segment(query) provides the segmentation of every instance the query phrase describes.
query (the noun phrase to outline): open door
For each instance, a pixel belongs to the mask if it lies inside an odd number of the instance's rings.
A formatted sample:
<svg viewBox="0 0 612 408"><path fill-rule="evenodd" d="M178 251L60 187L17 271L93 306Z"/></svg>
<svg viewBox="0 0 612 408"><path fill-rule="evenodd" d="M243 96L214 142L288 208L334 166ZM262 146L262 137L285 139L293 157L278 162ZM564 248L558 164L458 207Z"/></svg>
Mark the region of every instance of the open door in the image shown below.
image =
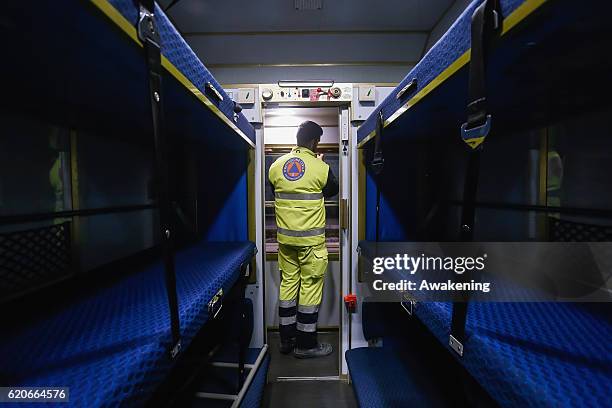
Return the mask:
<svg viewBox="0 0 612 408"><path fill-rule="evenodd" d="M270 381L292 381L313 378L340 379L343 365L343 351L346 346L344 338L348 331L342 327L345 320L342 297L344 284L343 280L348 274L344 266L350 264L345 261L351 252L347 249L350 244L348 237L349 226L348 199L350 195L350 180L349 151L343 140L348 141L348 125L349 121L348 108L335 106L319 107L292 106L294 107L269 107L264 110L264 142L265 165L263 179L265 186L265 247L266 255L265 278L267 337L271 353L275 354L269 377ZM326 200L326 243L329 254L329 262L323 290L323 299L319 312L318 329L319 341L332 343L334 350L334 355L319 359L304 361L298 360L291 356L281 355L278 351L279 340L278 329L278 297L280 281L280 272L278 267L274 199L268 180L268 171L270 166L277 158L290 151L295 145L295 137L298 125L305 120L313 120L322 126L324 132L319 145L319 153L323 153L324 159L338 179L340 186L339 194Z"/></svg>

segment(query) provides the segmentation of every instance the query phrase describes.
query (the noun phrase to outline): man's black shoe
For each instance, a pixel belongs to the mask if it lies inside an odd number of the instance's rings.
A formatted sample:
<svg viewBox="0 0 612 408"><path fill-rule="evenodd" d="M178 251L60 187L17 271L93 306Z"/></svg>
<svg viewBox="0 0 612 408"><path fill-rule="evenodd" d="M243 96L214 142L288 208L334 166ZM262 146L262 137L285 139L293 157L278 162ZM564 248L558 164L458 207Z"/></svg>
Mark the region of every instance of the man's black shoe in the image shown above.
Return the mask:
<svg viewBox="0 0 612 408"><path fill-rule="evenodd" d="M317 347L310 349L304 349L296 348L294 352L294 357L302 359L310 358L323 357L329 355L333 352L333 348L331 344L327 343L319 343Z"/></svg>
<svg viewBox="0 0 612 408"><path fill-rule="evenodd" d="M295 339L291 339L291 340L287 342L282 342L281 340L280 346L280 350L281 354L289 354L294 351L296 342Z"/></svg>

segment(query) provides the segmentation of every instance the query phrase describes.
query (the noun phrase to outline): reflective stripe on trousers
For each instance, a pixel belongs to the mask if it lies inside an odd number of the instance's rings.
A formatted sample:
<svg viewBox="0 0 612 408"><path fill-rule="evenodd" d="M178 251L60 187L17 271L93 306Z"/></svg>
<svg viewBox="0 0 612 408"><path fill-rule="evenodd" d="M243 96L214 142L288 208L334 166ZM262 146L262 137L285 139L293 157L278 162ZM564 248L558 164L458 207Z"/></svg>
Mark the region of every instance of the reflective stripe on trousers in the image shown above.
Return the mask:
<svg viewBox="0 0 612 408"><path fill-rule="evenodd" d="M298 305L297 312L297 347L301 349L311 349L317 347L317 325L319 306L321 305Z"/></svg>
<svg viewBox="0 0 612 408"><path fill-rule="evenodd" d="M292 299L290 300L279 300L279 332L282 342L286 342L290 341L296 337L297 309L297 299Z"/></svg>
<svg viewBox="0 0 612 408"><path fill-rule="evenodd" d="M308 349L317 347L317 325L318 313L322 298L324 277L328 262L328 254L324 243L310 247L295 247L279 244L278 260L280 272L282 276L279 291L279 314L281 341L287 342L291 339L297 337L297 346L302 349ZM295 322L291 317L296 316Z"/></svg>

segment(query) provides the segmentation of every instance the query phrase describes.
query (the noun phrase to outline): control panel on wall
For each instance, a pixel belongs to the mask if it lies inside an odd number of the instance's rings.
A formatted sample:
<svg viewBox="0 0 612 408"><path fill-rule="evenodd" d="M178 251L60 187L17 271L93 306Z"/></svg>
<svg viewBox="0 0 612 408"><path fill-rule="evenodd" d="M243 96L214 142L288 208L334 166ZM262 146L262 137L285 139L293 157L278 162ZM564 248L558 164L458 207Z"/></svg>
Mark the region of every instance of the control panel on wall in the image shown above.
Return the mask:
<svg viewBox="0 0 612 408"><path fill-rule="evenodd" d="M377 106L385 100L385 98L396 88L393 86L377 86L374 84L355 84L353 90L354 98L352 102L351 117L351 121L364 121L374 112Z"/></svg>
<svg viewBox="0 0 612 408"><path fill-rule="evenodd" d="M353 90L353 85L349 83L328 83L324 84L290 83L284 84L281 83L277 84L268 84L260 85L260 94L262 102L310 102L314 103L319 102L340 101L351 102Z"/></svg>
<svg viewBox="0 0 612 408"><path fill-rule="evenodd" d="M254 87L247 88L225 89L230 98L238 103L242 106L242 112L249 122L254 123L262 123L261 112L261 107L258 103L259 98L258 93L258 88Z"/></svg>

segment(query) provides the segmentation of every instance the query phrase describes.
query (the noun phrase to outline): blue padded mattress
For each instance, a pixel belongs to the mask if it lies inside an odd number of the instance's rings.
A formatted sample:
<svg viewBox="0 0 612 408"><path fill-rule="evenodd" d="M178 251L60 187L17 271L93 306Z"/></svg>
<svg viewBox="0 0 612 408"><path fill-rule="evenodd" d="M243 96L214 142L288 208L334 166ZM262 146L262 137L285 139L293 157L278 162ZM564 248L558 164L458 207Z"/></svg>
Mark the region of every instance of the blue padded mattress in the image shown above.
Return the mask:
<svg viewBox="0 0 612 408"><path fill-rule="evenodd" d="M386 121L412 97L433 81L436 77L470 48L470 35L471 17L474 11L483 0L473 0L464 11L447 31L404 78L392 93L387 97L358 130L358 141L364 140L376 127L376 119L381 109ZM525 0L501 0L502 15L507 16L517 9ZM413 80L417 80L417 86L410 94L406 94L400 99L396 98L397 93Z"/></svg>
<svg viewBox="0 0 612 408"><path fill-rule="evenodd" d="M608 406L610 386L612 381L612 309L609 304L523 303L470 303L466 328L465 353L459 360L501 406L572 406L599 407ZM449 302L418 303L414 312L444 345L448 344L452 307Z"/></svg>
<svg viewBox="0 0 612 408"><path fill-rule="evenodd" d="M218 102L213 98L209 98L227 118L234 122L234 102L208 70L179 33L159 6L155 3L155 13L161 41L161 53L203 94L207 96L206 83L210 82L223 97L222 101ZM107 0L111 5L125 17L134 27L137 23L139 10L136 3L131 0ZM241 112L235 125L252 141L255 142L255 130Z"/></svg>
<svg viewBox="0 0 612 408"><path fill-rule="evenodd" d="M612 303L590 303L532 302L526 303L512 302L488 303L471 301L469 305L464 346L464 356L458 359L497 402L503 406L606 406L612 381ZM417 302L413 312L444 346L448 348L452 310L452 302ZM361 257L370 258L376 255L376 242L364 241L360 243ZM399 281L405 272L391 270L386 272L392 277L389 281ZM509 290L520 290L504 281L497 282L507 286ZM367 316L370 320L377 317Z"/></svg>
<svg viewBox="0 0 612 408"><path fill-rule="evenodd" d="M369 408L381 408L415 406L440 407L449 405L449 395L444 395L441 390L436 388L436 384L430 381L430 377L423 373L423 364L418 355L407 353L402 353L389 347L363 347L349 350L345 354L351 377L356 398L360 407Z"/></svg>
<svg viewBox="0 0 612 408"><path fill-rule="evenodd" d="M136 41L137 4L132 0L102 1L63 0L60 7L56 2L42 2L27 7L24 3L9 3L3 10L0 36L10 39L3 49L5 64L0 65L0 76L7 78L5 90L6 97L0 104L3 110L37 118L39 120L87 132L92 130L110 136L151 139L151 116L147 73L143 49ZM245 149L255 141L255 130L241 113L234 123L233 102L158 7L156 17L159 28L163 57L162 97L166 129L170 139L183 137L209 143L217 147ZM208 81L223 95L223 101L219 101L205 88Z"/></svg>
<svg viewBox="0 0 612 408"><path fill-rule="evenodd" d="M102 288L90 297L78 299L62 309L40 316L38 321L5 331L0 339L0 377L3 383L18 386L70 386L70 406L79 407L137 405L144 403L171 368L172 362L167 354L170 341L170 323L162 263L157 263L126 276L111 286ZM255 246L249 242L221 243L200 243L176 253L177 290L183 347L187 347L196 333L209 318L207 304L221 287L227 292L238 279L240 266L252 257Z"/></svg>
<svg viewBox="0 0 612 408"><path fill-rule="evenodd" d="M605 96L612 88L607 74L612 66L612 58L599 51L607 47L612 28L607 17L612 10L610 2L595 2L579 3L569 0L500 0L503 20L503 34L490 50L487 71L487 95L489 112L493 117L492 132L526 129L588 109L592 110L609 103ZM468 74L471 16L482 0L474 0L441 38L412 69L396 88L358 129L358 141L363 142L371 137L376 126L378 112L382 110L385 121L385 138L413 139L454 135L459 139L461 124L466 121L468 97ZM417 80L417 86L397 100L397 93L413 80ZM585 78L595 82L597 86L585 86ZM566 78L577 78L573 82Z"/></svg>

